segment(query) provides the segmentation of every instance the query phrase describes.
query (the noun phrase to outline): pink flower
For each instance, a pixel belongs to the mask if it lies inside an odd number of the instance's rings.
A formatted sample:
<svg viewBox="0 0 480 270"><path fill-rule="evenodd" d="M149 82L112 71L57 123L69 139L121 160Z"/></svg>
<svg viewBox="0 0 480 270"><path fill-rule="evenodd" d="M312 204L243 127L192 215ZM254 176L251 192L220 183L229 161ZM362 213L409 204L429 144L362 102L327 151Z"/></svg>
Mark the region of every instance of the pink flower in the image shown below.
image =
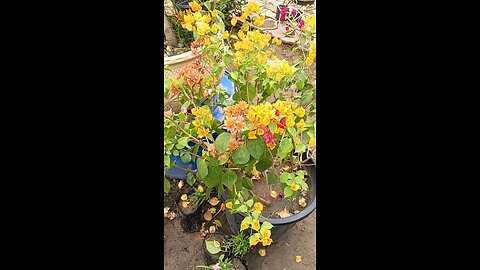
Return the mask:
<svg viewBox="0 0 480 270"><path fill-rule="evenodd" d="M171 108L169 111L164 112L164 115L169 118L171 118L173 113Z"/></svg>
<svg viewBox="0 0 480 270"><path fill-rule="evenodd" d="M291 13L292 16L294 16L298 13L297 12L294 8Z"/></svg>
<svg viewBox="0 0 480 270"><path fill-rule="evenodd" d="M302 28L304 25L305 24L303 18L298 25L299 28Z"/></svg>
<svg viewBox="0 0 480 270"><path fill-rule="evenodd" d="M214 265L213 264L212 269L215 270L221 270L221 266L220 268L219 263L218 263Z"/></svg>
<svg viewBox="0 0 480 270"><path fill-rule="evenodd" d="M280 22L284 22L286 19L287 12L290 10L286 7L285 7L281 9L280 12Z"/></svg>
<svg viewBox="0 0 480 270"><path fill-rule="evenodd" d="M286 26L285 29L287 32L289 30L289 26Z"/></svg>

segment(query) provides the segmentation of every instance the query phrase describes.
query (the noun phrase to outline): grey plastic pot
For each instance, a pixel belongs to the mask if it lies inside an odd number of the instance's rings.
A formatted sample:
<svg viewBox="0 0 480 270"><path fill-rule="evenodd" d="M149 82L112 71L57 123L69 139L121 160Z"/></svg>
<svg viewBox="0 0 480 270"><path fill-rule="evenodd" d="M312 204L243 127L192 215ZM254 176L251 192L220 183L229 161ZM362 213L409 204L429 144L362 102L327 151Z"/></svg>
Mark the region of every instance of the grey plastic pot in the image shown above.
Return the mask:
<svg viewBox="0 0 480 270"><path fill-rule="evenodd" d="M307 176L311 181L311 185L309 191L309 198L310 196L309 204L303 210L298 213L288 217L284 218L260 218L260 224L266 221L270 222L274 226L271 230L271 238L274 243L281 239L296 223L304 219L310 215L316 208L316 186L317 182L316 173L316 164L310 159L303 168L303 169L307 171ZM242 213L232 214L228 211L226 211L226 217L231 229L235 233L240 230L240 225L242 221L246 215ZM222 197L223 201L228 199L228 195L223 192Z"/></svg>

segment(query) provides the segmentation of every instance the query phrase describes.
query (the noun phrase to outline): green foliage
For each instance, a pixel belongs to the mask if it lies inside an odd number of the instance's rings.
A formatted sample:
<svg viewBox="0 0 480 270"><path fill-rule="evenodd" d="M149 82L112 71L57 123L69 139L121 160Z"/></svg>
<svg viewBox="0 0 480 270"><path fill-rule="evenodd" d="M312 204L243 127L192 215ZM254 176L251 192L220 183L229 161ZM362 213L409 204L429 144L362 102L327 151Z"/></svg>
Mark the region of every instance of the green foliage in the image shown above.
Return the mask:
<svg viewBox="0 0 480 270"><path fill-rule="evenodd" d="M227 251L228 252L232 254L233 256L242 257L247 254L250 248L249 237L250 236L248 236L242 232L238 232L230 237L225 246Z"/></svg>

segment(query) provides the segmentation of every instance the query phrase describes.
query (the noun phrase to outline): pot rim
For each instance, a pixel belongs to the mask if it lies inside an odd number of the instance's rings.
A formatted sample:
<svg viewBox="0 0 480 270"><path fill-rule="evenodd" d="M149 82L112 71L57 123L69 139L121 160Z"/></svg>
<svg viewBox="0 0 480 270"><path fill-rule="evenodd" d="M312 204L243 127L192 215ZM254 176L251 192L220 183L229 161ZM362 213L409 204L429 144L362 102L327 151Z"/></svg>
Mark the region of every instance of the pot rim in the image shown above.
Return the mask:
<svg viewBox="0 0 480 270"><path fill-rule="evenodd" d="M290 224L295 223L304 219L310 215L316 208L316 193L315 191L315 197L310 202L305 209L297 213L285 218L268 218L260 217L259 221L262 223L266 221L270 222L273 225L286 225ZM305 164L314 164L314 166L307 166L310 167L314 167L316 170L316 161L315 163L311 160L307 160L309 161ZM244 217L246 217L246 214L242 213L236 213ZM315 178L315 184L314 186L316 192L316 183L317 181ZM313 178L312 181L313 183ZM222 196L223 198L223 193Z"/></svg>

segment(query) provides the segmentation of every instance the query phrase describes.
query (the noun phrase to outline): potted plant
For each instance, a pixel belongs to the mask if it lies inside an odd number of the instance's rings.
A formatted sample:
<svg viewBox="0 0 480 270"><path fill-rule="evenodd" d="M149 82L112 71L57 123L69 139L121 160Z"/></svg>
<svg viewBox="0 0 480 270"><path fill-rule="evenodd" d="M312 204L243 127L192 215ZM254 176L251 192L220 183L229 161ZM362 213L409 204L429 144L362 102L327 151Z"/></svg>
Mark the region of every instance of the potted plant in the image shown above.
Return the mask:
<svg viewBox="0 0 480 270"><path fill-rule="evenodd" d="M309 68L315 59L315 26L308 17L301 28L301 45L308 48L301 58L292 63L277 58L272 44L282 44L279 40L252 28L252 24L261 24L258 4L249 3L242 12L243 25L236 35L228 32L222 22L212 18L208 23L203 20L201 13L196 17L185 19L200 29L195 39L204 41L202 53L209 61L221 60L211 68L213 75L205 75L195 84L188 84L189 80L165 79L166 90L176 89L180 94L182 105L181 112L166 111L164 117L165 124L164 157L167 171L175 166L170 157L174 150L186 158L197 167L183 168L187 174L187 181L191 186L197 181L206 186L206 196L210 197L212 189L223 199L228 210L227 219L234 232L246 232L251 248L259 244L265 247L276 241L294 224L307 216L315 209L317 180L313 160L315 152L316 83ZM227 67L230 67L229 78L235 84L235 93L232 100L208 78ZM213 102L217 97L224 114L221 120L212 118ZM164 185L168 191L168 179L164 178ZM232 19L233 26L238 22ZM223 35L218 38L219 30Z"/></svg>

